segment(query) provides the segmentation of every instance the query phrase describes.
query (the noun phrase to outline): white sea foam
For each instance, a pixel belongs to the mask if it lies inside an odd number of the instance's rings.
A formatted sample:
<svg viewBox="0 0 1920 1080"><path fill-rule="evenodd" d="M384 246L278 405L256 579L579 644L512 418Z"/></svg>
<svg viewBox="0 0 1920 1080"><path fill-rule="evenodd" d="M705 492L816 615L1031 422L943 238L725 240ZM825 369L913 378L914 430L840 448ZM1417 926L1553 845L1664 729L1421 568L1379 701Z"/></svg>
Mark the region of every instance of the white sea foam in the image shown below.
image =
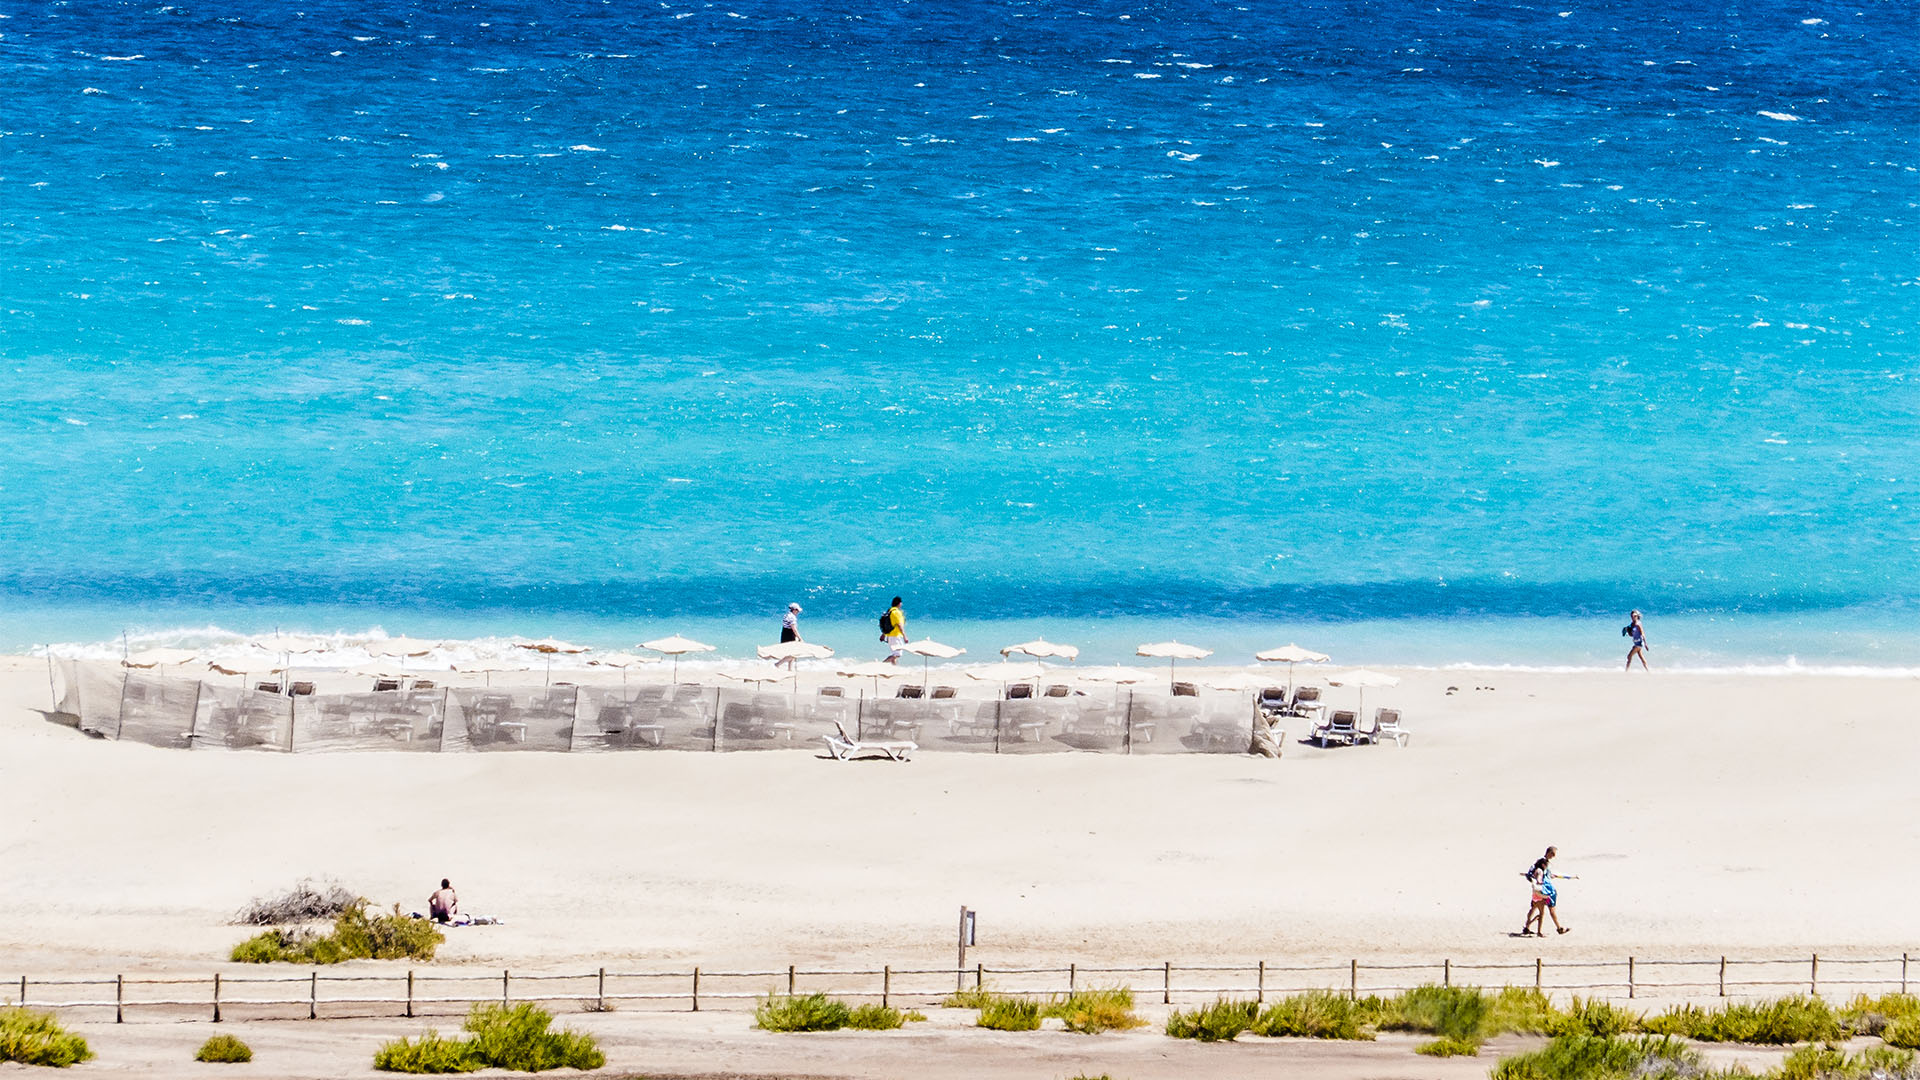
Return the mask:
<svg viewBox="0 0 1920 1080"><path fill-rule="evenodd" d="M569 146L567 149L578 152L606 152L601 148L582 143Z"/></svg>
<svg viewBox="0 0 1920 1080"><path fill-rule="evenodd" d="M360 326L370 325L369 320L353 318L337 318L336 322L343 325Z"/></svg>
<svg viewBox="0 0 1920 1080"><path fill-rule="evenodd" d="M86 95L104 95L108 92L99 88L91 87L84 87L82 93Z"/></svg>
<svg viewBox="0 0 1920 1080"><path fill-rule="evenodd" d="M1759 110L1758 115L1779 121L1792 122L1800 120L1801 118L1793 114L1782 112L1763 110Z"/></svg>
<svg viewBox="0 0 1920 1080"><path fill-rule="evenodd" d="M1202 155L1195 153L1185 153L1178 151L1168 151L1166 156L1185 162L1191 162L1199 159Z"/></svg>
<svg viewBox="0 0 1920 1080"><path fill-rule="evenodd" d="M124 62L140 60L144 58L144 54L135 54L127 56L103 56L99 57L100 60L105 61Z"/></svg>

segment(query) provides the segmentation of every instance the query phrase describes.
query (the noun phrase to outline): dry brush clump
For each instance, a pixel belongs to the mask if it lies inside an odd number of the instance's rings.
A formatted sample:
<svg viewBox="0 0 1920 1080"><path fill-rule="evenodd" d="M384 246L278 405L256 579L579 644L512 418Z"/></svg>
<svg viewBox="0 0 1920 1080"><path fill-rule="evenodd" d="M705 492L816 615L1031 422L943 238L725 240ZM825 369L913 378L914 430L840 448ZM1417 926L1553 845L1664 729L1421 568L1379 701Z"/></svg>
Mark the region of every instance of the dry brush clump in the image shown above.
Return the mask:
<svg viewBox="0 0 1920 1080"><path fill-rule="evenodd" d="M291 888L281 893L256 897L236 914L234 922L243 925L275 926L331 920L357 903L364 904L365 900L335 881L316 882L310 879L302 879Z"/></svg>

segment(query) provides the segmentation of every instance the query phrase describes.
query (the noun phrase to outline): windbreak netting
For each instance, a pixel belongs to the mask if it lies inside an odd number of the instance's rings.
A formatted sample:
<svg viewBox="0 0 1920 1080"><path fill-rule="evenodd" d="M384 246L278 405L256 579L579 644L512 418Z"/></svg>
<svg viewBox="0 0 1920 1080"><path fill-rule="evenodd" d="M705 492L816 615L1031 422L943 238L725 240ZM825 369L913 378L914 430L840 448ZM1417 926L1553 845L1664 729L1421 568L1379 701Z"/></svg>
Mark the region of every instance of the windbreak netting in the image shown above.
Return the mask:
<svg viewBox="0 0 1920 1080"><path fill-rule="evenodd" d="M442 748L445 691L431 689L297 696L293 698L292 745L294 752L373 750L437 752Z"/></svg>
<svg viewBox="0 0 1920 1080"><path fill-rule="evenodd" d="M287 752L292 750L294 700L284 695L240 686L217 686L202 682L193 725L193 750L257 750Z"/></svg>
<svg viewBox="0 0 1920 1080"><path fill-rule="evenodd" d="M822 736L833 734L838 711L832 704L821 710L818 697L785 692L760 692L748 690L720 689L717 694L720 720L718 749L730 752L808 747L818 750L823 746Z"/></svg>
<svg viewBox="0 0 1920 1080"><path fill-rule="evenodd" d="M574 686L555 686L529 689L457 689L446 691L446 736L439 748L446 751L469 750L480 752L509 751L568 751L572 744L578 695Z"/></svg>
<svg viewBox="0 0 1920 1080"><path fill-rule="evenodd" d="M201 682L197 679L140 672L129 672L125 678L121 702L118 730L108 734L123 741L134 741L167 748L186 748L190 745Z"/></svg>
<svg viewBox="0 0 1920 1080"><path fill-rule="evenodd" d="M125 675L124 669L96 664L75 664L74 677L81 730L108 738L117 738L119 734Z"/></svg>
<svg viewBox="0 0 1920 1080"><path fill-rule="evenodd" d="M55 702L54 711L57 715L72 717L77 721L81 714L80 699L80 679L78 667L75 661L65 658L55 658L52 662L53 689Z"/></svg>
<svg viewBox="0 0 1920 1080"><path fill-rule="evenodd" d="M1133 754L1200 753L1246 754L1251 744L1254 710L1249 695L1225 694L1198 697L1134 691L1129 710Z"/></svg>
<svg viewBox="0 0 1920 1080"><path fill-rule="evenodd" d="M570 748L577 752L640 750L685 750L708 751L715 749L713 720L716 692L693 684L635 686L630 688L579 688L578 718Z"/></svg>

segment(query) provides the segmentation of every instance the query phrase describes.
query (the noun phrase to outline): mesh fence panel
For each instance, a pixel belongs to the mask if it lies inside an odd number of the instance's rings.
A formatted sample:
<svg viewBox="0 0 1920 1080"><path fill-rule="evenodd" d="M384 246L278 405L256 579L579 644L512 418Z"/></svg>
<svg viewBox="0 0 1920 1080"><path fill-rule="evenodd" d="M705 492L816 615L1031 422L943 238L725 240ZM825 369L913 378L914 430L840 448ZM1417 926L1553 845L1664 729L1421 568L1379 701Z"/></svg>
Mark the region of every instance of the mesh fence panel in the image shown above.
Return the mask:
<svg viewBox="0 0 1920 1080"><path fill-rule="evenodd" d="M1176 696L1137 691L1133 694L1130 712L1133 735L1132 753L1220 753L1245 754L1251 743L1253 712L1250 697L1241 695Z"/></svg>
<svg viewBox="0 0 1920 1080"><path fill-rule="evenodd" d="M809 697L792 693L770 693L722 689L718 696L721 717L719 749L729 751L810 748L818 751L822 746L822 737L834 733L834 722L843 710L831 704L821 707L817 696Z"/></svg>
<svg viewBox="0 0 1920 1080"><path fill-rule="evenodd" d="M457 728L464 738L443 740L442 750L465 749L480 752L513 751L568 751L572 745L577 695L575 686L559 686L527 689L459 689L446 691L448 735Z"/></svg>
<svg viewBox="0 0 1920 1080"><path fill-rule="evenodd" d="M193 750L258 750L286 752L292 749L294 701L286 696L238 686L217 686L202 682L194 718L192 746Z"/></svg>
<svg viewBox="0 0 1920 1080"><path fill-rule="evenodd" d="M200 686L200 680L129 671L124 685L117 738L124 741L134 741L160 747L184 749L190 745Z"/></svg>
<svg viewBox="0 0 1920 1080"><path fill-rule="evenodd" d="M858 702L861 737L869 739L911 738L924 749L942 752L995 753L998 745L998 702L956 697L918 699L870 699Z"/></svg>
<svg viewBox="0 0 1920 1080"><path fill-rule="evenodd" d="M53 662L53 674L55 705L54 710L57 714L78 719L80 715L80 679L77 662L64 658L56 658Z"/></svg>
<svg viewBox="0 0 1920 1080"><path fill-rule="evenodd" d="M124 690L125 672L117 667L89 664L78 664L74 667L81 729L108 738L118 738L121 720L121 700Z"/></svg>
<svg viewBox="0 0 1920 1080"><path fill-rule="evenodd" d="M1062 699L1046 698L1041 700L1064 712L1063 718L1052 738L1069 749L1105 753L1131 753L1127 723L1128 699L1126 693L1094 692Z"/></svg>
<svg viewBox="0 0 1920 1080"><path fill-rule="evenodd" d="M297 696L293 698L292 745L295 753L370 750L437 752L441 749L444 692L439 690L397 690L355 693Z"/></svg>

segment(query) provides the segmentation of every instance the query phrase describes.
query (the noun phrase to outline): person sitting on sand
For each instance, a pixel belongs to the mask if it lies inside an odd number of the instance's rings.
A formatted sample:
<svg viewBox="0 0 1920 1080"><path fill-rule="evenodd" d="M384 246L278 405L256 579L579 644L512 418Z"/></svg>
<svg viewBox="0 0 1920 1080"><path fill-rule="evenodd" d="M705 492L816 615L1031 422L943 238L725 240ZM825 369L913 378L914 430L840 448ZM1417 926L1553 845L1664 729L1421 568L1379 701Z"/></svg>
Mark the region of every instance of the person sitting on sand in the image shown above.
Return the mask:
<svg viewBox="0 0 1920 1080"><path fill-rule="evenodd" d="M1551 916L1558 934L1566 934L1571 928L1562 926L1557 916L1557 889L1552 883L1556 876L1551 869L1550 862L1558 850L1550 845L1543 855L1524 875L1530 883L1532 891L1529 911L1520 936L1544 936L1544 924L1547 917Z"/></svg>
<svg viewBox="0 0 1920 1080"><path fill-rule="evenodd" d="M1626 659L1626 670L1630 671L1634 659L1638 656L1644 670L1648 670L1645 654L1647 648L1642 621L1641 611L1633 610L1630 614L1630 623L1620 632L1631 639L1631 647Z"/></svg>
<svg viewBox="0 0 1920 1080"><path fill-rule="evenodd" d="M450 880L443 878L437 891L431 894L428 902L430 919L435 922L444 924L453 922L459 915L458 900L456 892L450 884Z"/></svg>

